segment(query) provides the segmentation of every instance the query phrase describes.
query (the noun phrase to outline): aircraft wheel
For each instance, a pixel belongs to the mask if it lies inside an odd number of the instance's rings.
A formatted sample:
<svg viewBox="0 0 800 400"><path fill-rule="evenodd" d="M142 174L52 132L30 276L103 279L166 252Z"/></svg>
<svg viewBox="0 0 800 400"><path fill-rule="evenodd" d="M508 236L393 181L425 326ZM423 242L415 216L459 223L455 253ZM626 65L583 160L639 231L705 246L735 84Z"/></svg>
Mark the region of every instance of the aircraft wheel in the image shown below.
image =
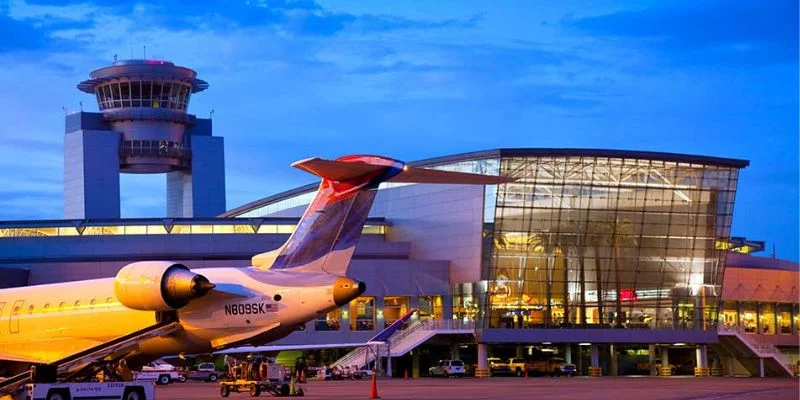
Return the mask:
<svg viewBox="0 0 800 400"><path fill-rule="evenodd" d="M222 397L229 397L230 395L230 388L226 385L221 385L220 388L220 393Z"/></svg>
<svg viewBox="0 0 800 400"><path fill-rule="evenodd" d="M260 387L256 384L251 384L250 386L249 393L251 397L258 397L260 394Z"/></svg>

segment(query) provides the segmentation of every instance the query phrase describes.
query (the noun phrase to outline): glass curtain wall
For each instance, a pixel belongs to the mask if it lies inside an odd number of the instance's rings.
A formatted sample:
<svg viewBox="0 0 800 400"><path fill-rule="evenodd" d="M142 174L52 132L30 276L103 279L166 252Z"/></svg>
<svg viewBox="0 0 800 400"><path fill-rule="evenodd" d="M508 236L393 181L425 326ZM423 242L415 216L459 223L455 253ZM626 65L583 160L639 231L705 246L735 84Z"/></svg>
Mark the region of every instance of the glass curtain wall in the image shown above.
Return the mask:
<svg viewBox="0 0 800 400"><path fill-rule="evenodd" d="M488 224L484 236L491 238L484 326L494 328L591 327L620 327L644 329L715 329L725 253L714 245L729 239L738 168L652 160L599 157L503 157L499 173L519 180L497 187L494 224Z"/></svg>

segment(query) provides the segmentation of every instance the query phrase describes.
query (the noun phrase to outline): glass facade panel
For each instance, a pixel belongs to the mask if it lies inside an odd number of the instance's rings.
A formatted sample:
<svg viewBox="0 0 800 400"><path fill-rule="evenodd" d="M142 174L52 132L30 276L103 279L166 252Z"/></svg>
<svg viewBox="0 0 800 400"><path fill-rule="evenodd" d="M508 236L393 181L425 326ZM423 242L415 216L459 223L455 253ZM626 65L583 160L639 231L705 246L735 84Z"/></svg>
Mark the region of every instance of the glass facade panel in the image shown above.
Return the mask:
<svg viewBox="0 0 800 400"><path fill-rule="evenodd" d="M740 329L747 333L757 333L757 308L755 302L743 302L742 305L742 311L740 315L740 321L741 325Z"/></svg>
<svg viewBox="0 0 800 400"><path fill-rule="evenodd" d="M383 314L385 327L388 327L392 323L396 321L408 312L409 298L408 296L385 296L384 301Z"/></svg>
<svg viewBox="0 0 800 400"><path fill-rule="evenodd" d="M420 296L418 300L418 315L420 319L432 318L435 319L443 319L442 308L442 296Z"/></svg>
<svg viewBox="0 0 800 400"><path fill-rule="evenodd" d="M783 303L778 305L778 314L777 318L778 326L778 332L781 334L792 334L792 304L787 304Z"/></svg>
<svg viewBox="0 0 800 400"><path fill-rule="evenodd" d="M529 328L582 326L646 329L716 329L724 253L715 247L715 241L729 239L736 169L659 161L598 157L503 157L500 163L500 175L518 178L515 182L497 186L494 219L485 218L485 235L492 238L489 257L484 256L487 283L483 326L495 328ZM464 305L454 304L455 312Z"/></svg>
<svg viewBox="0 0 800 400"><path fill-rule="evenodd" d="M760 332L763 334L771 334L771 335L776 333L775 324L776 315L775 314L775 305L771 303L761 303L761 312L759 317L760 321Z"/></svg>
<svg viewBox="0 0 800 400"><path fill-rule="evenodd" d="M350 302L350 329L353 331L370 331L375 330L375 297L367 296L362 296Z"/></svg>
<svg viewBox="0 0 800 400"><path fill-rule="evenodd" d="M315 323L315 331L339 331L341 328L341 309L338 308L328 313L319 316Z"/></svg>

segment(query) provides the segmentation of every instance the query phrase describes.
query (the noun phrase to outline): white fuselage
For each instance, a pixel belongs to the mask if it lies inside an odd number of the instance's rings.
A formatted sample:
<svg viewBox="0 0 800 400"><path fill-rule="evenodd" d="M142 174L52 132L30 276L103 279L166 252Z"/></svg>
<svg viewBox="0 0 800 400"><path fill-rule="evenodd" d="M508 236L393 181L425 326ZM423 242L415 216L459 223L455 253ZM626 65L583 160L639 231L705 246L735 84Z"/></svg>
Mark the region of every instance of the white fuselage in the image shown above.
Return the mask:
<svg viewBox="0 0 800 400"><path fill-rule="evenodd" d="M262 344L287 335L297 326L337 307L334 301L333 288L337 275L281 271L261 271L250 268L212 268L194 271L203 275L216 285L218 290L214 290L177 311L182 329L171 334L141 342L136 354L156 358L166 355L185 353L201 353L241 344ZM0 290L0 353L13 359L50 362L152 325L156 323L156 312L133 310L122 305L115 296L114 278L107 278Z"/></svg>

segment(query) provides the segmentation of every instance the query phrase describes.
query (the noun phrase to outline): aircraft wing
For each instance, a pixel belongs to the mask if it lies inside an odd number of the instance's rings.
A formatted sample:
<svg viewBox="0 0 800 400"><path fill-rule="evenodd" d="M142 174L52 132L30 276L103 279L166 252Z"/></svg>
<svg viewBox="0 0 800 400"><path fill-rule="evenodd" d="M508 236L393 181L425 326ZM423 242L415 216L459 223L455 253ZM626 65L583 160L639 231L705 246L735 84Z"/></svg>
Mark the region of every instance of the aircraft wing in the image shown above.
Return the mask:
<svg viewBox="0 0 800 400"><path fill-rule="evenodd" d="M7 353L0 353L0 361L7 361L25 363L40 363L43 361L37 359L29 358Z"/></svg>

